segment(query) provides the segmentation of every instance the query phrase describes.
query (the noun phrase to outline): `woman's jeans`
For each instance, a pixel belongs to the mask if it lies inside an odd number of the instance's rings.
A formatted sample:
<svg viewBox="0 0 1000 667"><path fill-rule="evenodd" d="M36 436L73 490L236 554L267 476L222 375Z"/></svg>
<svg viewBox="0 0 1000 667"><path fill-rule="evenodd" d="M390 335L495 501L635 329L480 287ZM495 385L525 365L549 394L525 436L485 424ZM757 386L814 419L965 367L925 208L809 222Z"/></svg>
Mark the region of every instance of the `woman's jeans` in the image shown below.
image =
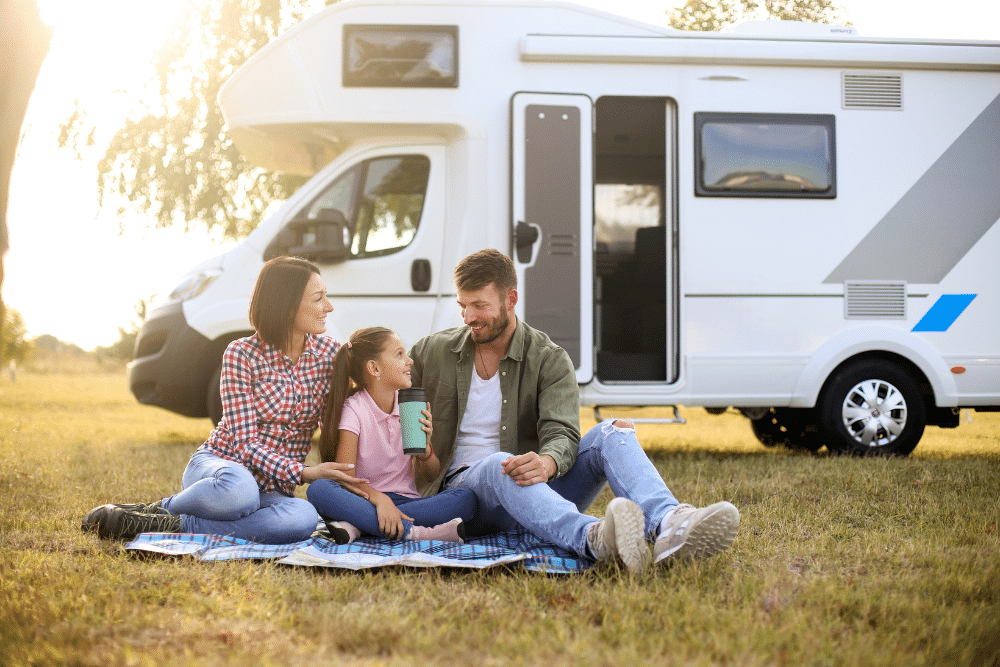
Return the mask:
<svg viewBox="0 0 1000 667"><path fill-rule="evenodd" d="M615 496L629 499L637 503L644 512L647 537L655 535L662 519L678 503L641 447L632 428L619 428L609 420L595 426L582 437L575 463L566 474L549 482L522 487L502 472L502 462L511 455L504 453L493 454L453 477L448 483L449 489L472 489L479 500L477 516L468 528L470 535L481 535L515 528L519 525L563 548L584 557L591 557L587 549L587 530L598 518L584 514L607 482Z"/></svg>
<svg viewBox="0 0 1000 667"><path fill-rule="evenodd" d="M468 489L451 489L426 498L405 496L394 493L385 493L397 507L403 506L402 513L413 518L413 522L403 519L404 535L408 535L413 525L432 527L461 517L466 524L473 520L476 512L476 495ZM364 533L376 536L382 536L378 521L377 509L370 501L347 490L333 480L321 479L310 484L307 491L307 497L322 517L329 521L344 521L351 524Z"/></svg>
<svg viewBox="0 0 1000 667"><path fill-rule="evenodd" d="M225 459L205 450L198 450L192 456L182 476L182 491L162 501L161 506L172 514L181 515L184 532L229 536L270 544L286 544L308 539L317 528L318 518L315 508L306 500L286 496L278 492L261 492L253 475L241 464Z"/></svg>

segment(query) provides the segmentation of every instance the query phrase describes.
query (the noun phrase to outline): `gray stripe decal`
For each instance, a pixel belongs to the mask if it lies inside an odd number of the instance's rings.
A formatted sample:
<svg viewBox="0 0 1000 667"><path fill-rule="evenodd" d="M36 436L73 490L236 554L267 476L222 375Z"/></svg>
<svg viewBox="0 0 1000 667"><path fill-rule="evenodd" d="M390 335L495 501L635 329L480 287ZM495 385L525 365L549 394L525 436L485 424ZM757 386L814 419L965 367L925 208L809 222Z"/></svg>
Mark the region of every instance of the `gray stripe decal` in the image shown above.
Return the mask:
<svg viewBox="0 0 1000 667"><path fill-rule="evenodd" d="M903 280L911 284L938 284L1000 218L1000 95L984 110L824 281L824 283L839 283L848 280Z"/></svg>

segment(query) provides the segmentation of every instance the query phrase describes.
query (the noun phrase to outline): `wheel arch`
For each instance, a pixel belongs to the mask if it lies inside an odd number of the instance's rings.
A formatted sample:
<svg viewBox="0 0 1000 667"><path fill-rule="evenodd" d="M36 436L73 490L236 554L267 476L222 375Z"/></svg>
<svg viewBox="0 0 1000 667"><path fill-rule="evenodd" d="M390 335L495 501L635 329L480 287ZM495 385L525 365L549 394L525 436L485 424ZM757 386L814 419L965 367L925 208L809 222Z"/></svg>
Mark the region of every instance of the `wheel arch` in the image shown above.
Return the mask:
<svg viewBox="0 0 1000 667"><path fill-rule="evenodd" d="M947 365L938 352L924 340L908 332L886 327L868 326L853 329L841 333L828 340L813 354L800 375L793 393L790 407L807 408L815 407L822 391L836 372L846 364L867 358L894 362L906 368L920 387L928 410L938 407L958 407L957 390L954 380L947 371Z"/></svg>

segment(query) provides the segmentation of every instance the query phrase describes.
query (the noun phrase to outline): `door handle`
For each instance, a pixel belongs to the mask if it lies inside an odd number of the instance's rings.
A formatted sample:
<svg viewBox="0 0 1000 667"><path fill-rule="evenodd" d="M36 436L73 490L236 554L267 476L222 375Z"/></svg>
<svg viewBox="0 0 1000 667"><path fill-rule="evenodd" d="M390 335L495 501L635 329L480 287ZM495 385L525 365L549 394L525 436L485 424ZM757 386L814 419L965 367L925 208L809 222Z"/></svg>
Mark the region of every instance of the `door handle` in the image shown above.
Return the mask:
<svg viewBox="0 0 1000 667"><path fill-rule="evenodd" d="M514 234L514 242L516 250L517 259L519 263L524 264L530 263L532 256L532 247L538 240L540 234L538 226L518 221L515 227Z"/></svg>
<svg viewBox="0 0 1000 667"><path fill-rule="evenodd" d="M432 268L429 259L415 259L411 266L411 286L414 291L419 292L425 292L429 290L432 282Z"/></svg>

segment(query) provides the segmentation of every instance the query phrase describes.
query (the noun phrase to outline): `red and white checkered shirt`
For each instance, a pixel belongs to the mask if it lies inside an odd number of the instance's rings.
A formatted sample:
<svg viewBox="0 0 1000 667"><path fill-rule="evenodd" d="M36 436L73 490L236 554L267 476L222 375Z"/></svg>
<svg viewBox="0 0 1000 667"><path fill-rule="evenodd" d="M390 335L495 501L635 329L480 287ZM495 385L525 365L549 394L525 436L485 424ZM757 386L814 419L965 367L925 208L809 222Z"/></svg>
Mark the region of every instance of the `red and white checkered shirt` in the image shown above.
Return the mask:
<svg viewBox="0 0 1000 667"><path fill-rule="evenodd" d="M262 492L277 491L292 497L296 486L302 483L303 462L310 450L312 437L320 421L325 398L330 388L330 373L339 344L329 337L307 334L305 347L295 366L282 351L265 343L256 335L234 341L227 347L223 359L221 381L223 418L201 448L246 467L254 475Z"/></svg>

